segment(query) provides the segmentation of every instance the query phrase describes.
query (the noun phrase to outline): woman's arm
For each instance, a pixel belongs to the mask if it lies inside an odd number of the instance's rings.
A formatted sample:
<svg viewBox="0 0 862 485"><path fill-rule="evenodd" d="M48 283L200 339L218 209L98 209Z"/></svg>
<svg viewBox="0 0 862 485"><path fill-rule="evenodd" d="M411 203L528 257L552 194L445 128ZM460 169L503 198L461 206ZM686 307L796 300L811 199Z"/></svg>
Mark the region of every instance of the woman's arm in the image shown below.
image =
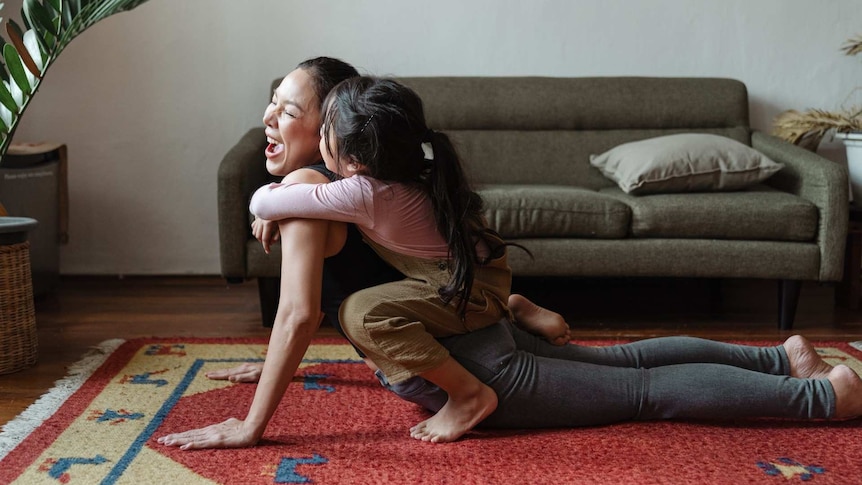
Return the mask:
<svg viewBox="0 0 862 485"><path fill-rule="evenodd" d="M257 443L295 373L308 346L318 327L321 317L320 308L323 261L332 222L318 220L294 219L279 222L282 244L282 259L281 296L265 362L251 407L245 420L232 418L221 423L159 438L160 443L185 449L247 447Z"/></svg>
<svg viewBox="0 0 862 485"><path fill-rule="evenodd" d="M227 380L234 382L257 383L261 376L263 364L257 363L244 363L232 368L220 369L208 372L206 376L211 379L220 380ZM337 222L329 221L325 236L325 256L329 257L339 253L345 243L347 236L347 229L346 224ZM283 183L293 183L316 184L330 182L327 178L318 171L307 169L299 169L289 174L283 179ZM259 220L269 226L274 225L278 234L278 221L265 221ZM267 253L269 248L265 246ZM279 299L288 298L286 296Z"/></svg>
<svg viewBox="0 0 862 485"><path fill-rule="evenodd" d="M265 362L252 404L244 424L245 433L254 440L246 444L254 444L262 435L295 373L319 325L321 317L320 307L322 280L322 271L328 222L317 220L284 221L279 224L282 240L282 272L279 304Z"/></svg>

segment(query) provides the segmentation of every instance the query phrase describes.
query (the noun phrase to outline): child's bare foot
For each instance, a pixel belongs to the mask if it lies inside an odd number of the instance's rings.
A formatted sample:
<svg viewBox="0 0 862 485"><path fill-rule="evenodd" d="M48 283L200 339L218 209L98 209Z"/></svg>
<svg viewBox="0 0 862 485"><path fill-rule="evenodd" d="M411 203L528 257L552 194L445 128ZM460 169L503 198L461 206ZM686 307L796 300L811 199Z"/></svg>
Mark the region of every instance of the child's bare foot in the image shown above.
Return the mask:
<svg viewBox="0 0 862 485"><path fill-rule="evenodd" d="M805 338L799 335L795 335L788 338L783 345L786 351L790 364L790 374L792 377L807 378L826 378L834 368L824 361L816 351L812 344Z"/></svg>
<svg viewBox="0 0 862 485"><path fill-rule="evenodd" d="M432 417L416 425L410 429L411 438L436 443L453 442L473 428L496 409L498 402L497 394L487 385L482 384L473 392L456 401L451 396L445 405Z"/></svg>
<svg viewBox="0 0 862 485"><path fill-rule="evenodd" d="M828 379L832 385L835 393L836 398L835 411L833 419L850 419L862 416L862 379L851 369L844 365L837 365L828 375Z"/></svg>
<svg viewBox="0 0 862 485"><path fill-rule="evenodd" d="M541 307L519 294L511 294L508 300L508 305L513 314L518 326L532 333L543 337L554 345L566 345L571 339L571 332L569 326L560 314Z"/></svg>

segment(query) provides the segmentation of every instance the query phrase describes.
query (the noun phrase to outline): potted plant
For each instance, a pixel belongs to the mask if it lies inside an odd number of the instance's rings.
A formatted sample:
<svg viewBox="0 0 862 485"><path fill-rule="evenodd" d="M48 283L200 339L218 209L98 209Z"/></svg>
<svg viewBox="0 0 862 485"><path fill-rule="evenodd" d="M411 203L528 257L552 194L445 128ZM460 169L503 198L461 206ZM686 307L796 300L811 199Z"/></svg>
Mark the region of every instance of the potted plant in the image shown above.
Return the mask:
<svg viewBox="0 0 862 485"><path fill-rule="evenodd" d="M20 118L37 90L47 70L72 39L100 20L117 13L135 8L147 0L24 0L21 15L25 29L10 18L4 27L9 40L0 35L0 135L0 168ZM30 266L28 232L36 226L37 220L24 217L9 217L0 202L0 374L17 371L36 362L36 330Z"/></svg>
<svg viewBox="0 0 862 485"><path fill-rule="evenodd" d="M0 166L20 118L39 86L47 70L69 43L78 35L99 21L114 14L135 8L147 0L24 0L20 15L25 27L23 28L10 18L6 23L7 39L0 37L2 52L0 60L0 154Z"/></svg>
<svg viewBox="0 0 862 485"><path fill-rule="evenodd" d="M802 112L791 110L783 112L775 119L773 134L781 138L815 152L824 137L829 134L843 141L846 148L853 200L862 200L862 104L831 111L820 109L812 109ZM862 53L862 34L846 41L841 49L846 55L853 56ZM862 90L862 87L858 87L849 94L848 99L856 92Z"/></svg>

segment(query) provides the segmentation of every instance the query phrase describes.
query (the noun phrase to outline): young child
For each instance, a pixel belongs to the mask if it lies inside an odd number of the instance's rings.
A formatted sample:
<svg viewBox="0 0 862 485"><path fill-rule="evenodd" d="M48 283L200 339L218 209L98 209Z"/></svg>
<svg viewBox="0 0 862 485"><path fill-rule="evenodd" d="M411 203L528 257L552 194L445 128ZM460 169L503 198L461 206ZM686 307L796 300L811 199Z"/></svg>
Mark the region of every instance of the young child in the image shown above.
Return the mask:
<svg viewBox="0 0 862 485"><path fill-rule="evenodd" d="M320 147L327 168L346 178L327 184L272 184L258 189L249 207L256 216L268 220L303 217L356 223L367 241L382 258L406 275L407 279L370 288L351 295L341 307L340 315L345 334L379 367L391 384L419 375L448 392L449 400L435 416L411 428L411 437L432 442L454 441L495 410L498 398L492 390L458 364L435 339L484 328L512 315L507 305L510 299L511 271L506 262L506 244L484 224L481 198L469 188L459 158L447 136L427 128L421 100L415 92L393 80L363 77L346 80L333 89L326 100ZM548 333L549 340L562 340L559 327L542 318L522 320L539 322L532 329ZM521 314L530 315L529 301L519 297L513 299Z"/></svg>

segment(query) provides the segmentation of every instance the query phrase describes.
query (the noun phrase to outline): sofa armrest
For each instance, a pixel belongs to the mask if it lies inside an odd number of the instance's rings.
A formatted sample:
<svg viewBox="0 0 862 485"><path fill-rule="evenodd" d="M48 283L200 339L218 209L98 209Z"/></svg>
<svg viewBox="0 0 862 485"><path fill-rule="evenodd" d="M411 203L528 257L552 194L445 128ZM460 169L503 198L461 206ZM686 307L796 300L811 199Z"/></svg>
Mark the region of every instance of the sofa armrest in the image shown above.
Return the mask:
<svg viewBox="0 0 862 485"><path fill-rule="evenodd" d="M230 279L248 277L246 262L246 244L251 235L248 207L250 198L254 190L271 180L266 170L263 152L266 146L266 140L263 127L250 129L227 153L221 161L218 172L218 216L221 272L224 277Z"/></svg>
<svg viewBox="0 0 862 485"><path fill-rule="evenodd" d="M820 247L821 259L819 281L837 281L841 279L849 213L849 197L848 176L846 167L824 158L814 153L767 134L756 131L752 135L752 146L773 160L785 164L784 168L767 180L767 184L781 190L795 194L815 204L819 212L819 225L816 240Z"/></svg>

